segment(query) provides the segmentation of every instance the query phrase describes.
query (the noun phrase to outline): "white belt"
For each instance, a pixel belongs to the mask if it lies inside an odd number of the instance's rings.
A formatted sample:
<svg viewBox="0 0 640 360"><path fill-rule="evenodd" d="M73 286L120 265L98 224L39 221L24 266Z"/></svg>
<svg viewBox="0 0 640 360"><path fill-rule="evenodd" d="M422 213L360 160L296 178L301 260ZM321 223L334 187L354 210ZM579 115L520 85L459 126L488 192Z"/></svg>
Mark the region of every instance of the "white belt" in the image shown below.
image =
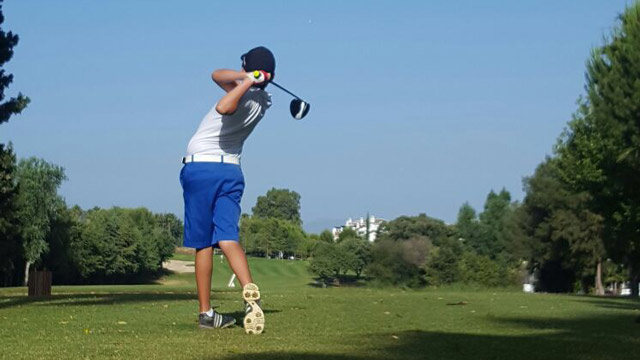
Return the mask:
<svg viewBox="0 0 640 360"><path fill-rule="evenodd" d="M240 158L236 156L232 155L215 155L196 154L192 155L189 155L182 158L182 163L184 164L194 162L210 162L227 163L239 165L240 163Z"/></svg>

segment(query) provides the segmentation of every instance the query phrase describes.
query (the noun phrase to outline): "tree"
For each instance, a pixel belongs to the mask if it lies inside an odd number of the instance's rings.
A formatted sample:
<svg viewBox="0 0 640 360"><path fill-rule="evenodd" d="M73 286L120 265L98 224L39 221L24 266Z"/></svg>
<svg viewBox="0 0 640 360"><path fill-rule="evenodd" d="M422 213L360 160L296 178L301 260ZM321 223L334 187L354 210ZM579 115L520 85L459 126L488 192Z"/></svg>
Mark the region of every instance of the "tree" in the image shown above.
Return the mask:
<svg viewBox="0 0 640 360"><path fill-rule="evenodd" d="M556 159L549 158L537 168L533 176L525 180L526 195L522 206L527 216L523 223L529 240L531 267L541 269L542 288L547 291L568 291L572 289L574 280L580 281L583 290L587 291L590 283L596 284L597 293L604 294L601 279L601 264L605 254L602 238L602 217L592 212L589 207L589 194L584 192L576 193L563 181L558 167L561 163Z"/></svg>
<svg viewBox="0 0 640 360"><path fill-rule="evenodd" d="M458 240L449 239L441 244L436 250L434 255L430 258L426 265L426 279L428 284L433 285L441 285L450 284L460 280L460 276L459 261L463 252L460 244Z"/></svg>
<svg viewBox="0 0 640 360"><path fill-rule="evenodd" d="M269 257L273 252L282 252L286 254L295 254L306 237L306 235L299 225L288 221L275 218L262 218L253 216L241 219L240 230L240 239L244 246L247 253Z"/></svg>
<svg viewBox="0 0 640 360"><path fill-rule="evenodd" d="M319 243L319 236L315 234L312 234L307 237L303 238L298 244L296 251L296 253L303 259L311 257Z"/></svg>
<svg viewBox="0 0 640 360"><path fill-rule="evenodd" d="M17 182L15 178L16 160L11 145L7 146L0 144L0 284L10 284L16 263L20 256L17 218L16 211ZM13 80L13 75L5 73L4 66L13 56L13 48L17 45L19 40L18 35L9 32L5 32L2 26L4 22L4 16L2 10L2 0L0 0L0 124L8 122L12 115L19 114L29 104L29 99L21 94L16 97L6 100L5 91Z"/></svg>
<svg viewBox="0 0 640 360"><path fill-rule="evenodd" d="M62 200L57 193L59 187L66 178L63 168L40 159L32 158L21 160L18 165L17 176L20 186L17 200L18 208L18 214L22 222L21 235L25 260L25 277L24 284L27 285L29 267L40 259L42 255L48 251L48 246L46 239L51 223Z"/></svg>
<svg viewBox="0 0 640 360"><path fill-rule="evenodd" d="M145 208L132 209L114 208L110 209L91 209L81 217L80 235L74 237L71 246L72 257L78 272L87 282L96 283L117 283L138 282L156 276L163 260L167 259L172 252L174 240L166 229L155 222L155 216Z"/></svg>
<svg viewBox="0 0 640 360"><path fill-rule="evenodd" d="M497 194L492 190L487 196L485 203L483 212L479 215L480 225L480 234L469 243L478 254L488 256L494 260L501 258L504 254L507 247L506 241L503 236L504 222L511 210L511 194L504 188Z"/></svg>
<svg viewBox="0 0 640 360"><path fill-rule="evenodd" d="M78 283L81 278L76 266L71 245L78 240L82 230L79 216L78 208L76 207L70 209L62 202L60 202L55 216L50 225L50 230L47 235L46 241L49 246L49 251L42 256L42 263L44 267L52 272L54 284L71 284Z"/></svg>
<svg viewBox="0 0 640 360"><path fill-rule="evenodd" d="M155 215L158 226L167 231L170 235L173 240L174 246L182 246L183 242L183 238L184 228L183 222L173 213L164 213L160 214Z"/></svg>
<svg viewBox="0 0 640 360"><path fill-rule="evenodd" d="M165 214L155 214L144 208L127 209L114 207L110 209L95 208L85 211L76 206L69 209L62 202L56 216L53 220L46 241L49 245L50 251L43 255L42 262L52 273L57 283L64 284L140 283L155 279L159 276L162 262L173 254L175 240L161 220Z"/></svg>
<svg viewBox="0 0 640 360"><path fill-rule="evenodd" d="M365 269L371 261L371 244L367 241L361 238L354 231L337 242L332 241L317 241L310 262L310 271L320 279L326 283L332 278L338 282L346 277L349 271L355 273L356 278L360 278Z"/></svg>
<svg viewBox="0 0 640 360"><path fill-rule="evenodd" d="M16 158L11 146L6 147L0 143L0 285L9 285L13 283L12 276L18 261L20 261L22 252L20 248L19 239L19 218L17 215L17 202L18 186L16 176Z"/></svg>
<svg viewBox="0 0 640 360"><path fill-rule="evenodd" d="M332 278L336 278L339 277L341 269L339 258L339 252L336 245L332 243L319 242L309 263L309 271L313 274L317 276L320 281L326 286Z"/></svg>
<svg viewBox="0 0 640 360"><path fill-rule="evenodd" d="M431 254L431 250L452 239L456 234L455 227L446 225L443 221L429 217L424 213L417 216L402 216L384 224L375 243L373 244L371 252L371 262L367 269L367 274L374 278L376 282L393 285L402 285L412 287L422 286L425 282L425 267Z"/></svg>
<svg viewBox="0 0 640 360"><path fill-rule="evenodd" d="M455 235L455 228L447 225L443 221L429 217L423 213L413 217L407 216L402 216L395 219L384 224L380 232L380 236L377 241L386 239L393 240L407 240L418 236L422 236L427 238L437 246L443 241Z"/></svg>
<svg viewBox="0 0 640 360"><path fill-rule="evenodd" d="M638 283L640 279L640 236L637 230L640 224L640 187L637 180L640 176L640 123L638 119L640 112L640 87L638 83L640 75L640 3L636 2L625 10L605 44L593 50L587 65L586 98L581 100L579 110L561 139L557 151L563 162L567 182L578 192L586 191L591 197L590 210L603 217L605 247L613 258L627 265L629 269L633 296L638 296Z"/></svg>
<svg viewBox="0 0 640 360"><path fill-rule="evenodd" d="M294 191L286 189L280 189L272 188L263 196L259 196L255 205L252 209L254 216L261 218L274 218L289 221L301 226L302 222L300 215L300 195Z"/></svg>
<svg viewBox="0 0 640 360"><path fill-rule="evenodd" d="M481 230L479 221L477 217L475 209L467 203L465 203L460 207L457 218L456 228L459 239L469 246L473 248L474 245L479 243L478 239L481 235Z"/></svg>
<svg viewBox="0 0 640 360"><path fill-rule="evenodd" d="M98 209L88 211L80 240L73 245L79 272L85 278L91 278L96 282L101 283L117 276L124 276L138 272L140 265L137 260L141 257L137 256L140 234L131 222L127 222L114 211Z"/></svg>
<svg viewBox="0 0 640 360"><path fill-rule="evenodd" d="M358 279L371 260L371 245L367 240L357 237L349 237L340 242L337 246L339 251L343 256L343 266L344 270L353 271Z"/></svg>
<svg viewBox="0 0 640 360"><path fill-rule="evenodd" d="M323 230L319 235L319 241L321 241L327 243L334 243L335 241L332 233L328 230Z"/></svg>
<svg viewBox="0 0 640 360"><path fill-rule="evenodd" d="M349 227L344 227L338 236L337 242L339 243L347 239L356 238L360 238L360 237L357 232L353 229Z"/></svg>
<svg viewBox="0 0 640 360"><path fill-rule="evenodd" d="M18 35L12 33L11 31L5 32L1 25L4 23L4 16L2 10L2 0L0 0L0 124L7 122L12 115L21 113L23 109L27 106L30 100L20 93L16 96L5 101L6 96L5 91L12 82L13 80L13 75L5 73L4 66L12 57L14 52L13 49L18 43L19 39Z"/></svg>
<svg viewBox="0 0 640 360"><path fill-rule="evenodd" d="M465 283L478 284L492 287L509 284L509 278L504 272L504 268L501 268L497 262L491 260L487 255L478 255L472 252L464 252L459 262L459 272L460 280Z"/></svg>
<svg viewBox="0 0 640 360"><path fill-rule="evenodd" d="M373 277L375 282L382 284L398 286L418 287L424 285L425 281L425 267L432 248L432 242L428 237L417 235L411 238L400 240L394 240L383 237L379 239L372 245L371 252L371 261L367 268L367 275Z"/></svg>

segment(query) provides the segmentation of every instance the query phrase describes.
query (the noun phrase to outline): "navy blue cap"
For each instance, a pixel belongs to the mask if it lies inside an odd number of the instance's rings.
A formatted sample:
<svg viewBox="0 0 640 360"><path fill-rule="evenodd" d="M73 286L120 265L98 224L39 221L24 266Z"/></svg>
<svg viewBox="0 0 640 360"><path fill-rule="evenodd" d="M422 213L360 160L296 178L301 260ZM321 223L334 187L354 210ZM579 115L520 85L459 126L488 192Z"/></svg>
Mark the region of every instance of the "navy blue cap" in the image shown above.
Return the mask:
<svg viewBox="0 0 640 360"><path fill-rule="evenodd" d="M271 74L273 79L275 71L275 59L271 51L265 47L261 46L249 50L251 51L246 53L241 56L242 64L245 71L250 72L248 71L260 70L265 71Z"/></svg>

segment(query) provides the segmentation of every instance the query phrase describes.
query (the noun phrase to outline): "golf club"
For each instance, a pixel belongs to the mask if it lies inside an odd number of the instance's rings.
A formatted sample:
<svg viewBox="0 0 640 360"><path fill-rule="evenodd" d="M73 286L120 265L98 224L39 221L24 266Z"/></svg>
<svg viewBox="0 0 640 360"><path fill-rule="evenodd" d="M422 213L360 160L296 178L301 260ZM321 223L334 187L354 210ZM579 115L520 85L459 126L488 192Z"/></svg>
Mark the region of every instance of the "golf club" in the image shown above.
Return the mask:
<svg viewBox="0 0 640 360"><path fill-rule="evenodd" d="M291 101L290 106L290 110L291 114L296 120L300 120L306 116L310 109L310 104L280 85L272 81L270 83L277 87L295 98Z"/></svg>

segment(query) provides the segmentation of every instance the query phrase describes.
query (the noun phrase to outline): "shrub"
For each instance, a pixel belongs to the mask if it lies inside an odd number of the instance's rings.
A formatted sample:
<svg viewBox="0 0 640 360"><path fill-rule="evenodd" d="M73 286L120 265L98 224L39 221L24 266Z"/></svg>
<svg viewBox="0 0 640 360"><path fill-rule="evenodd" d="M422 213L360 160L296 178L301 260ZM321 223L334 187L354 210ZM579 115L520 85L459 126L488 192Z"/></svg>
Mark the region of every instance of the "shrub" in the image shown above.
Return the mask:
<svg viewBox="0 0 640 360"><path fill-rule="evenodd" d="M382 285L387 285L417 287L424 285L424 265L430 247L430 243L428 239L424 237L418 237L408 240L395 241L389 240L376 242L372 249L372 260L367 269L367 274L372 277L374 281Z"/></svg>
<svg viewBox="0 0 640 360"><path fill-rule="evenodd" d="M460 272L458 263L462 250L460 244L455 240L447 240L442 242L441 246L437 249L429 260L426 265L426 274L425 278L427 283L431 285L439 285L450 284L460 280Z"/></svg>
<svg viewBox="0 0 640 360"><path fill-rule="evenodd" d="M488 286L494 286L505 285L508 280L503 271L500 265L485 255L480 255L470 252L465 252L459 264L460 276L460 281L471 284L478 284Z"/></svg>

